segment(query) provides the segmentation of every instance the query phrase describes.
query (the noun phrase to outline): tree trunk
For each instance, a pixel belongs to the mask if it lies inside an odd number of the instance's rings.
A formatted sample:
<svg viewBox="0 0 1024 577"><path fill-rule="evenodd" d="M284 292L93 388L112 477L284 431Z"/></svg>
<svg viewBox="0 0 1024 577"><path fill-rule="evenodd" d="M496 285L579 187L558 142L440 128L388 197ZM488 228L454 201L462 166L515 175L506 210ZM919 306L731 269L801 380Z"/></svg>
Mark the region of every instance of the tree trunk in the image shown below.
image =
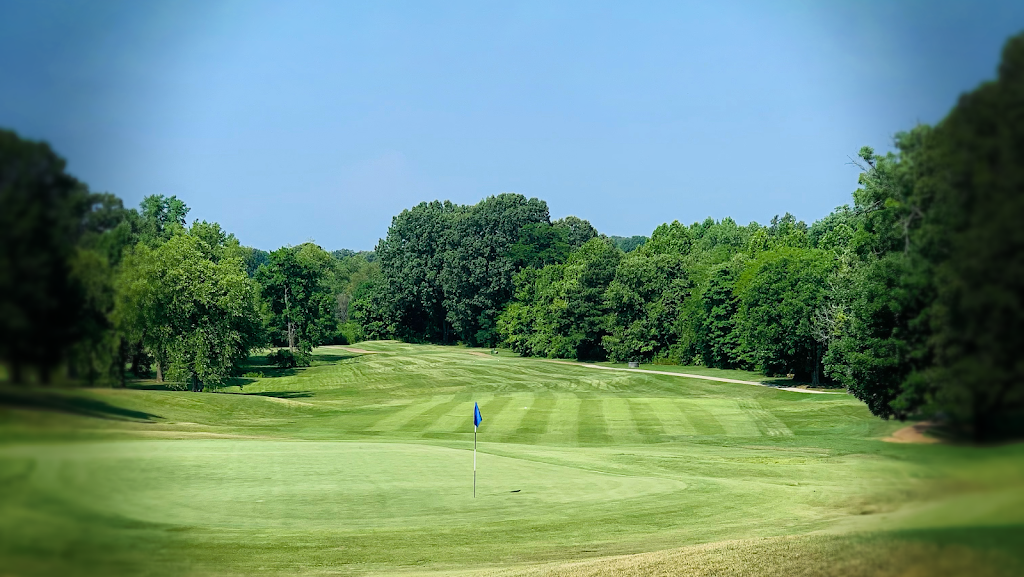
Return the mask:
<svg viewBox="0 0 1024 577"><path fill-rule="evenodd" d="M155 364L156 368L156 380L159 382L164 382L164 379L162 369L162 365L160 361L156 360Z"/></svg>
<svg viewBox="0 0 1024 577"><path fill-rule="evenodd" d="M288 317L287 328L289 349L294 355L295 349L294 327L292 321L288 295L288 288L286 285L284 289L285 311Z"/></svg>
<svg viewBox="0 0 1024 577"><path fill-rule="evenodd" d="M10 364L10 376L12 383L17 384L23 384L23 367L22 363L16 360L12 360Z"/></svg>
<svg viewBox="0 0 1024 577"><path fill-rule="evenodd" d="M812 373L812 385L816 386L820 385L820 361L821 355L820 348L820 344L816 343L814 347L814 367Z"/></svg>
<svg viewBox="0 0 1024 577"><path fill-rule="evenodd" d="M123 339L121 339L119 344L117 357L115 365L119 383L122 389L126 387L126 378L125 376L126 370L125 366L128 358L128 350L127 345Z"/></svg>

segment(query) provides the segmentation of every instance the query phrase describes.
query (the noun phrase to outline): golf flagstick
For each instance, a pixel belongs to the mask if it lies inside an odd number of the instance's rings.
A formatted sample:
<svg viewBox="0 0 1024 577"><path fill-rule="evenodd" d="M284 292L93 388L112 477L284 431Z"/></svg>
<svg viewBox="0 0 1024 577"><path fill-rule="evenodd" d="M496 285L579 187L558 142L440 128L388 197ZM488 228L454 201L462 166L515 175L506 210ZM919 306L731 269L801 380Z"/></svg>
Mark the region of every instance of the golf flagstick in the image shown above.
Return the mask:
<svg viewBox="0 0 1024 577"><path fill-rule="evenodd" d="M473 472L473 496L475 499L476 489L477 453L477 432L479 424L482 422L482 418L478 404L474 402L474 413L473 417L474 427L474 449Z"/></svg>
<svg viewBox="0 0 1024 577"><path fill-rule="evenodd" d="M476 480L477 458L477 454L476 456L477 448L477 430L478 426L476 424L474 427L474 452L473 485L473 496L475 499L476 487Z"/></svg>

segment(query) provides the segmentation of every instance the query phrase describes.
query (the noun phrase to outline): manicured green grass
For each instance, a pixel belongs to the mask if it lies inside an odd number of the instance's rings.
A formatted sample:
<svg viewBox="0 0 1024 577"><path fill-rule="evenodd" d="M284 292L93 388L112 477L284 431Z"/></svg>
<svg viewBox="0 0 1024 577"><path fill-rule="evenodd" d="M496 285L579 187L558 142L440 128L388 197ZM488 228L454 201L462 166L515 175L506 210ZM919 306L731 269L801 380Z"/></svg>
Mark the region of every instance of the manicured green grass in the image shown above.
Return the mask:
<svg viewBox="0 0 1024 577"><path fill-rule="evenodd" d="M603 575L626 574L812 574L941 573L940 568L966 565L995 575L1020 572L1024 515L1024 446L980 448L943 445L898 445L880 441L902 424L880 421L848 395L817 395L665 375L600 370L457 348L381 342L357 345L374 353L353 353L338 347L319 348L313 368L276 372L215 394L166 391L145 382L130 390L30 391L0 390L0 398L17 407L0 409L0 574L392 574L397 572ZM472 498L472 403L482 408L477 498ZM738 378L734 373L703 369L702 374Z"/></svg>

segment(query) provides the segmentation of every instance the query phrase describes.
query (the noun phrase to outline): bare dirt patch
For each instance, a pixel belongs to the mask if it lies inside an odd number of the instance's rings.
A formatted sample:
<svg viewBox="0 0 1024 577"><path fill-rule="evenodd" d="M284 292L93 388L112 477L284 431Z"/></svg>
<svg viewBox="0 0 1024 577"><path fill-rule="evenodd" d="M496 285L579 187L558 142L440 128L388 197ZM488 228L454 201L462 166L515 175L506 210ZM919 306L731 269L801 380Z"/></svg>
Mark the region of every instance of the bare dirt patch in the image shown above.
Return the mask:
<svg viewBox="0 0 1024 577"><path fill-rule="evenodd" d="M909 443L932 444L942 442L938 439L924 434L935 424L927 421L918 423L902 428L896 431L889 437L881 439L886 442L899 443Z"/></svg>

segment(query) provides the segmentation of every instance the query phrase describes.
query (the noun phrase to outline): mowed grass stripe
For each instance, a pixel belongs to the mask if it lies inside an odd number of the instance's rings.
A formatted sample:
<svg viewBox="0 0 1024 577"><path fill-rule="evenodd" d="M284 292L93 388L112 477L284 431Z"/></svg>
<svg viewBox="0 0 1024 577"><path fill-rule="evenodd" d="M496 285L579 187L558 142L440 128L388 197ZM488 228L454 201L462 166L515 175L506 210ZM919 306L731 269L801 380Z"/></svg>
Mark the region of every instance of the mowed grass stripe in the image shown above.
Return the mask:
<svg viewBox="0 0 1024 577"><path fill-rule="evenodd" d="M676 405L692 425L697 435L726 435L726 430L716 417L702 406L703 401L676 400Z"/></svg>
<svg viewBox="0 0 1024 577"><path fill-rule="evenodd" d="M531 405L516 431L515 434L519 438L519 442L528 443L533 443L547 431L548 423L552 412L556 404L556 398L552 395L536 396L532 405Z"/></svg>
<svg viewBox="0 0 1024 577"><path fill-rule="evenodd" d="M474 402L484 402L494 396L490 393L479 393L473 395L473 399L464 401L445 414L438 418L433 424L428 427L428 432L433 433L465 433L472 432L473 412Z"/></svg>
<svg viewBox="0 0 1024 577"><path fill-rule="evenodd" d="M637 429L628 405L627 399L616 397L605 397L602 406L609 434L616 443L637 443L642 442L643 438Z"/></svg>
<svg viewBox="0 0 1024 577"><path fill-rule="evenodd" d="M715 401L708 406L725 429L728 436L739 437L756 437L763 436L756 423L737 401L721 399Z"/></svg>
<svg viewBox="0 0 1024 577"><path fill-rule="evenodd" d="M574 445L578 444L578 422L581 400L575 395L560 394L555 396L555 405L548 423L547 431L540 441L549 444Z"/></svg>
<svg viewBox="0 0 1024 577"><path fill-rule="evenodd" d="M631 416L637 430L643 438L644 442L649 443L654 443L661 442L665 433L664 429L660 420L651 407L650 402L646 399L630 398L627 402Z"/></svg>
<svg viewBox="0 0 1024 577"><path fill-rule="evenodd" d="M655 414L657 415L666 435L673 436L690 436L698 434L696 430L680 407L673 399L665 398L655 398L649 400L650 405Z"/></svg>
<svg viewBox="0 0 1024 577"><path fill-rule="evenodd" d="M506 395L501 396L496 396L485 402L480 405L483 422L481 426L485 427L489 430L494 428L492 424L496 416L503 412L508 405L513 401L513 397Z"/></svg>
<svg viewBox="0 0 1024 577"><path fill-rule="evenodd" d="M739 405L753 421L763 435L770 436L793 436L793 432L780 420L769 411L764 409L755 399L748 399L750 400L738 401Z"/></svg>
<svg viewBox="0 0 1024 577"><path fill-rule="evenodd" d="M523 407L529 407L533 401L533 394L527 393L519 393L507 396L511 400L497 412L490 416L481 414L485 419L489 419L487 431L494 439L503 442L514 442L513 436L515 431L519 428L520 424L526 413Z"/></svg>
<svg viewBox="0 0 1024 577"><path fill-rule="evenodd" d="M380 419L368 429L374 431L389 432L401 429L405 424L414 419L423 413L438 405L451 401L455 397L452 395L433 397L430 401L422 402L414 402Z"/></svg>
<svg viewBox="0 0 1024 577"><path fill-rule="evenodd" d="M612 442L604 416L602 408L602 398L582 398L579 406L577 422L577 439L580 444L606 445Z"/></svg>
<svg viewBox="0 0 1024 577"><path fill-rule="evenodd" d="M464 404L466 402L460 399L438 404L421 413L400 427L399 431L410 433L426 433L433 424L457 407Z"/></svg>

